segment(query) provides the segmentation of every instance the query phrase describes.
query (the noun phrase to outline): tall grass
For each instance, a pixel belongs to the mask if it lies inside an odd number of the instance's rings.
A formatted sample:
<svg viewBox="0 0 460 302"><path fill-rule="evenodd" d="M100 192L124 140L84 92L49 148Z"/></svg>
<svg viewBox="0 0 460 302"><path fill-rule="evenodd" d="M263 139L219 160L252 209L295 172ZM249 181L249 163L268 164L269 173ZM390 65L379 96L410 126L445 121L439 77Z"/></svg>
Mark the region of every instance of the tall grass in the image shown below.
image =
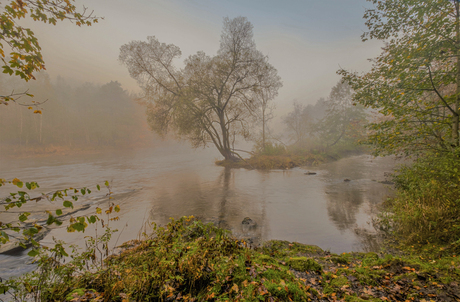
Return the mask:
<svg viewBox="0 0 460 302"><path fill-rule="evenodd" d="M402 167L394 178L398 189L396 197L389 201L390 210L395 214L392 218L395 232L409 244L423 244L433 243L452 246L455 250L460 250L460 149L446 154L430 154L415 161L414 165Z"/></svg>

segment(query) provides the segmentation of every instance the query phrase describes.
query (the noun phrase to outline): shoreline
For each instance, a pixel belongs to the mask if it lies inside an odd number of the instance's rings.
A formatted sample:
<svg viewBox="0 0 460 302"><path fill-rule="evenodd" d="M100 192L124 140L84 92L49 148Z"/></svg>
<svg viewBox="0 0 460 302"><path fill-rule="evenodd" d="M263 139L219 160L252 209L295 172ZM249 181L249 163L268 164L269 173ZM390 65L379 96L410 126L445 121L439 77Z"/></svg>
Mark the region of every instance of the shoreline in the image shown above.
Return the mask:
<svg viewBox="0 0 460 302"><path fill-rule="evenodd" d="M251 170L253 169L264 170L280 169L285 170L303 166L317 166L324 163L336 161L342 158L365 154L368 154L361 150L355 150L351 152L345 152L333 155L326 153L311 152L302 154L291 154L269 155L257 154L247 158L234 161L225 160L218 160L214 163L219 166L234 168L243 168Z"/></svg>

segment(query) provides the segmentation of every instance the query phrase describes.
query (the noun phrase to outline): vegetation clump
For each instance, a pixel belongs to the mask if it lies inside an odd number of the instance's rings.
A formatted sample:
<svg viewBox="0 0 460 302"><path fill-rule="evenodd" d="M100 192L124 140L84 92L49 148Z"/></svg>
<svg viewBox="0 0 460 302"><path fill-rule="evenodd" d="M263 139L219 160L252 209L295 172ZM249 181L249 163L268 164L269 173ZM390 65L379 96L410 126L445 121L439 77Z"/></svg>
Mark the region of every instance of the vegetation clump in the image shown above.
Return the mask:
<svg viewBox="0 0 460 302"><path fill-rule="evenodd" d="M458 286L460 279L460 260L456 257L446 257L436 260L410 256L400 256L353 253L337 255L324 251L317 247L283 241L270 241L258 248L250 248L244 241L236 239L227 231L210 224L205 224L190 217L173 220L165 227L154 226L154 233L144 239L127 243L119 254L108 257L98 266L90 266L95 257L94 250L72 254L70 262L56 261L57 249L50 254L42 254L38 259L39 266L37 271L16 279L5 281L15 300L26 300L34 297L37 301L241 301L420 301L426 300L445 301L459 301ZM331 259L347 258L348 264L337 263Z"/></svg>
<svg viewBox="0 0 460 302"><path fill-rule="evenodd" d="M304 257L292 257L294 258L289 258L287 262L292 268L298 271L315 271L320 272L322 269L321 265L320 265L314 260L310 258Z"/></svg>

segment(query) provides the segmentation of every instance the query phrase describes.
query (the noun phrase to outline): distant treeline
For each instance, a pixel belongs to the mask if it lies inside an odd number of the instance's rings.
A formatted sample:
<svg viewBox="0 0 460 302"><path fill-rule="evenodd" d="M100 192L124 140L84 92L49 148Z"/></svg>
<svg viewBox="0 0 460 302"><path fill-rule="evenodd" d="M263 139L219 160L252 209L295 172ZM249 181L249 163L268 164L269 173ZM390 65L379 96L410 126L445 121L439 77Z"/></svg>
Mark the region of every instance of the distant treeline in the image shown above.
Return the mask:
<svg viewBox="0 0 460 302"><path fill-rule="evenodd" d="M127 91L123 90L120 83L112 81L103 85L98 85L87 83L74 87L60 77L53 83L46 73L40 73L35 81L24 84L19 80L5 76L0 78L1 92L16 93L27 92L34 95L34 97L23 96L16 102L23 104L32 104L32 102L46 102L38 106L25 106L16 104L12 102L7 106L3 105L0 108L0 141L2 149L14 147L50 147L48 146L78 148L106 146L128 146L145 142L150 135L145 119L144 109L136 103ZM39 109L41 113L33 113Z"/></svg>

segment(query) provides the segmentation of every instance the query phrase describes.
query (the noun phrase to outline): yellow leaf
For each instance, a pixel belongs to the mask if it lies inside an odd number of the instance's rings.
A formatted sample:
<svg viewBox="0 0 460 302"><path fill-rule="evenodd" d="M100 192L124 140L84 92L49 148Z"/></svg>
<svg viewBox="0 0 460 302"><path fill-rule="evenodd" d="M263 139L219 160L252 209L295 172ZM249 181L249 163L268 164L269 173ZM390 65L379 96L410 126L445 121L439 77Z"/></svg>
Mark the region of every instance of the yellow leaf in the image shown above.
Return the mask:
<svg viewBox="0 0 460 302"><path fill-rule="evenodd" d="M119 205L116 205L114 209L116 213L117 211L117 214L120 210L120 209Z"/></svg>
<svg viewBox="0 0 460 302"><path fill-rule="evenodd" d="M36 110L32 113L38 114L42 114L41 110Z"/></svg>
<svg viewBox="0 0 460 302"><path fill-rule="evenodd" d="M28 106L28 109L32 109L34 108L30 106L29 108Z"/></svg>
<svg viewBox="0 0 460 302"><path fill-rule="evenodd" d="M101 214L102 213L102 209L98 207L97 209L96 207L96 212L97 214Z"/></svg>

